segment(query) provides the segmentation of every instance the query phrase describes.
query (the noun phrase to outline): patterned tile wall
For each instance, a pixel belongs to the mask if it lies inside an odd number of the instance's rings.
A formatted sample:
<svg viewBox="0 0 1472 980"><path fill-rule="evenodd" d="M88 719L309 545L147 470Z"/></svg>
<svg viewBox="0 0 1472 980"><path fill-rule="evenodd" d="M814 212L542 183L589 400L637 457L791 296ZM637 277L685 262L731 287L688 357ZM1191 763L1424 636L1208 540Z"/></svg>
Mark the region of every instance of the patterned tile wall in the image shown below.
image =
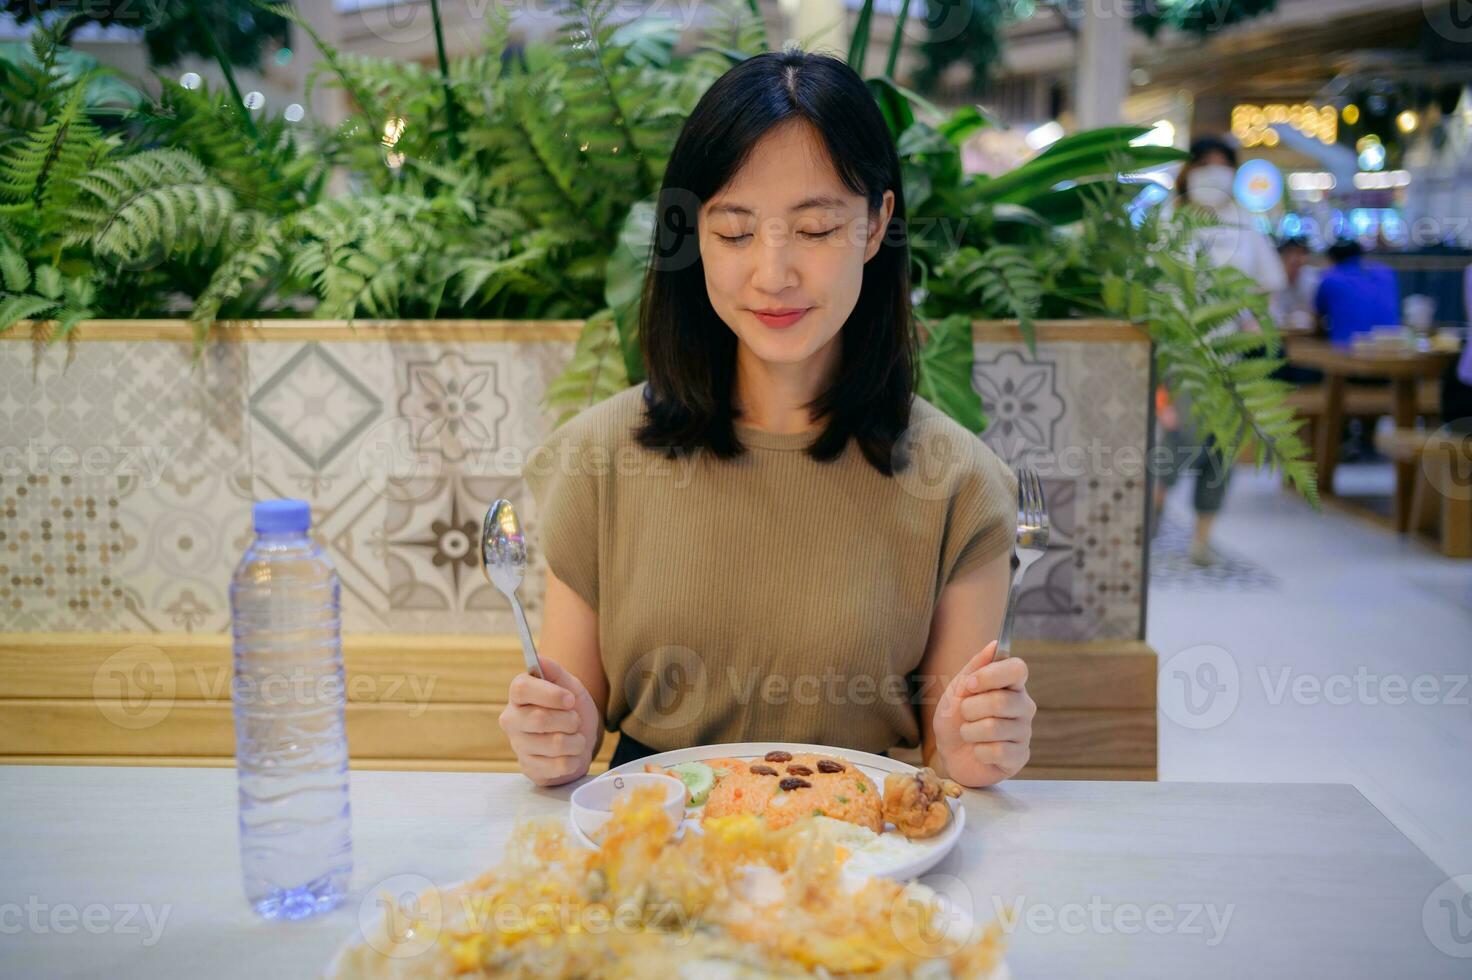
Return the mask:
<svg viewBox="0 0 1472 980"><path fill-rule="evenodd" d="M249 504L254 499L291 495L312 501L315 532L334 557L342 580L345 629L360 632L514 633L510 610L480 573L473 542L488 503L501 495L521 503L533 542L537 516L518 476L526 452L547 435L541 396L571 354L571 344L552 342L274 342L212 344L196 363L189 343L88 341L34 358L27 343L0 342L0 630L222 631L228 628L227 581L249 539ZM1143 344L1044 344L1035 360L1018 346L978 344L975 380L994 423L985 438L1007 458L1067 462L1069 447L1143 446L1148 388L1148 351ZM1139 629L1144 489L1141 477L1111 465L1045 471L1056 547L1033 571L1018 630L1060 638L1134 637ZM539 628L543 566L537 548L522 596L534 629Z"/></svg>
<svg viewBox="0 0 1472 980"><path fill-rule="evenodd" d="M1146 343L1040 343L1035 358L1020 344L977 343L973 381L991 421L982 438L1013 466L1026 462L1039 470L1049 508L1051 529L1049 552L1031 569L1018 604L1017 634L1067 640L1132 639L1143 637L1143 574L1146 544L1144 522L1147 491L1144 450L1150 423L1150 349Z"/></svg>

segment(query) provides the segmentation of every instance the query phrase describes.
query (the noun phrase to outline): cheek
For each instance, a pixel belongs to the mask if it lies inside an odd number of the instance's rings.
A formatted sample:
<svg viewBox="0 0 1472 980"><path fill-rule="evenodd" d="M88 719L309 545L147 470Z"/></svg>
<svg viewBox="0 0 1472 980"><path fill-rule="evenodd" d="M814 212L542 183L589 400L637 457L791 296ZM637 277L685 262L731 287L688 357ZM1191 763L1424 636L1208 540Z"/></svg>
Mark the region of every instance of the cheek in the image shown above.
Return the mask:
<svg viewBox="0 0 1472 980"><path fill-rule="evenodd" d="M702 246L701 256L705 282L713 305L719 309L723 304L734 302L733 297L739 296L748 274L741 259L729 251L716 246Z"/></svg>

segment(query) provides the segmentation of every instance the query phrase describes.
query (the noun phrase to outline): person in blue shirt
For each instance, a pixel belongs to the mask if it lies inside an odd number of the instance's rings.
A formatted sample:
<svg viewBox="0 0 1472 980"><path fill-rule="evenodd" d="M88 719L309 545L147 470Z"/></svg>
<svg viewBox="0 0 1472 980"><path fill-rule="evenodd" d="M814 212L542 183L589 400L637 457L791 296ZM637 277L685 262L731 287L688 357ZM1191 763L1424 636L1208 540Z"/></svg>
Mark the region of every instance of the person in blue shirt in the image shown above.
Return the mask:
<svg viewBox="0 0 1472 980"><path fill-rule="evenodd" d="M1362 247L1355 240L1341 240L1330 247L1327 254L1333 266L1323 274L1316 293L1315 306L1320 318L1320 329L1327 334L1332 343L1349 345L1356 334L1367 333L1376 327L1399 325L1401 321L1399 289L1394 271L1381 264L1364 260Z"/></svg>

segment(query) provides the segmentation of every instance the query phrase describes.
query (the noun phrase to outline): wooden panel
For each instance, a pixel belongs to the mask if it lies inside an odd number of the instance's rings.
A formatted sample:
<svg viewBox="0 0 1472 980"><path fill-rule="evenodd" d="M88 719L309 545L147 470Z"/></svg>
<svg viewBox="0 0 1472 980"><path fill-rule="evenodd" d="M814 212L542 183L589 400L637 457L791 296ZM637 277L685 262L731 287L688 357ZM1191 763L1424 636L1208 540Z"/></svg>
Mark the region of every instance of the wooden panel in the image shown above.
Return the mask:
<svg viewBox="0 0 1472 980"><path fill-rule="evenodd" d="M1143 329L1124 321L1105 319L1069 319L1065 320L1034 320L1034 336L1039 343L1107 343L1128 342L1149 343L1149 336ZM973 341L1001 343L1020 343L1024 340L1016 320L973 320Z"/></svg>
<svg viewBox="0 0 1472 980"><path fill-rule="evenodd" d="M123 728L116 720L134 718L120 701L36 699L0 701L0 756L39 756L43 755L221 757L233 756L235 745L232 710L228 703L184 702L173 704L143 728ZM480 760L510 760L515 758L497 721L503 705L441 704L418 706L395 704L348 704L346 715L350 752L354 757L371 758ZM611 754L613 736L607 736L600 755Z"/></svg>
<svg viewBox="0 0 1472 980"><path fill-rule="evenodd" d="M211 330L212 339L234 342L300 342L307 341L362 342L400 341L405 342L574 342L581 332L583 320L366 320L262 319L250 320L216 321ZM70 341L153 341L194 343L194 323L179 319L97 320L81 321L68 336ZM1035 338L1040 342L1150 342L1145 331L1122 321L1097 319L1034 321ZM1020 329L1013 320L973 320L973 339L979 341L1009 343L1022 341ZM27 341L46 338L52 322L21 321L11 330L0 334L0 340Z"/></svg>
<svg viewBox="0 0 1472 980"><path fill-rule="evenodd" d="M1156 764L1156 713L1153 709L1093 710L1040 710L1034 720L1030 763L1042 767L1063 767L1086 766L1140 768L1154 768Z"/></svg>
<svg viewBox="0 0 1472 980"><path fill-rule="evenodd" d="M1014 647L1014 654L1028 663L1028 691L1039 705L1051 709L1088 708L1155 708L1158 666L1155 652L1148 644L1136 641L1093 641L1078 643L1047 641L1027 641L1018 639Z"/></svg>
<svg viewBox="0 0 1472 980"><path fill-rule="evenodd" d="M235 751L229 691L229 638L223 635L66 634L0 634L0 757L229 759ZM521 669L518 645L513 637L345 636L349 697L349 738L354 760L399 760L409 767L435 768L447 764L499 772L515 764L496 720L510 680ZM1151 778L1156 765L1155 652L1138 642L1072 644L1019 642L1016 652L1030 663L1029 689L1041 707L1034 726L1033 772L1091 771L1101 778ZM605 739L604 757L612 750L613 736Z"/></svg>
<svg viewBox="0 0 1472 980"><path fill-rule="evenodd" d="M175 700L229 699L230 638L223 635L92 633L0 633L0 697L89 697L121 682L103 673L147 661L157 683L167 684L164 675L171 673ZM354 701L445 702L489 703L504 700L509 681L522 669L519 645L513 636L348 635L343 638L349 698ZM1149 645L1134 641L1103 641L1084 643L1017 641L1015 654L1029 663L1029 690L1038 703L1049 708L1153 708L1155 704L1156 657Z"/></svg>
<svg viewBox="0 0 1472 980"><path fill-rule="evenodd" d="M224 702L177 702L156 715L143 716L121 700L32 699L0 701L0 755L109 755L228 756L235 752L231 706ZM347 721L350 748L354 756L415 759L511 759L513 755L497 721L502 705L450 704L412 705L349 703ZM1142 709L1108 711L1042 710L1034 721L1032 759L1040 766L1093 766L1154 767L1156 757L1154 712ZM141 720L150 722L144 727L127 727Z"/></svg>
<svg viewBox="0 0 1472 980"><path fill-rule="evenodd" d="M0 633L0 697L92 698L97 693L114 693L120 685L171 687L175 700L228 700L231 671L230 637L222 635L97 633ZM368 702L459 702L482 703L503 701L511 678L522 669L519 642L512 636L467 637L463 636L348 635L343 640L349 700ZM152 676L130 673L144 663Z"/></svg>

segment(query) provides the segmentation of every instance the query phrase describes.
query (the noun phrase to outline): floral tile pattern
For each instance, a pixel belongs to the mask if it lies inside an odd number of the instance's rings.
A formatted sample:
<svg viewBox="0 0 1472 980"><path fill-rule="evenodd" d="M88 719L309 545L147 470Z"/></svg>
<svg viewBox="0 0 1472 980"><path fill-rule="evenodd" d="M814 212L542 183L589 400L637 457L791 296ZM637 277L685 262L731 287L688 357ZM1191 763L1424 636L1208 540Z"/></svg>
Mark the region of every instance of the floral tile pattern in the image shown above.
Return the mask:
<svg viewBox="0 0 1472 980"><path fill-rule="evenodd" d="M1051 533L1049 552L1031 568L1019 600L1018 635L1067 640L1131 639L1143 636L1142 571L1145 559L1144 525L1146 494L1143 450L1149 428L1150 380L1149 345L1142 343L1090 343L1076 342L1040 342L1035 357L1021 344L977 343L974 382L991 422L982 437L1011 466L1027 463L1038 469L1049 506Z"/></svg>
<svg viewBox="0 0 1472 980"><path fill-rule="evenodd" d="M0 630L222 631L229 627L227 582L250 537L250 503L288 495L311 501L314 533L329 551L342 578L344 629L361 632L514 633L507 600L487 583L476 560L475 541L484 512L498 496L516 500L531 541L536 542L538 514L519 477L526 453L548 434L541 398L572 352L570 342L302 342L274 341L210 345L197 357L190 343L88 342L45 351L34 364L28 343L0 345ZM976 344L975 384L993 423L983 438L1013 465L1025 459L1041 468L1053 523L1053 547L1031 574L1019 609L1018 634L1068 639L1132 638L1140 632L1145 484L1142 459L1131 461L1123 450L1144 446L1149 417L1149 352L1146 344L1042 343L1035 357L1019 344ZM520 595L534 629L539 627L545 566L536 547Z"/></svg>

